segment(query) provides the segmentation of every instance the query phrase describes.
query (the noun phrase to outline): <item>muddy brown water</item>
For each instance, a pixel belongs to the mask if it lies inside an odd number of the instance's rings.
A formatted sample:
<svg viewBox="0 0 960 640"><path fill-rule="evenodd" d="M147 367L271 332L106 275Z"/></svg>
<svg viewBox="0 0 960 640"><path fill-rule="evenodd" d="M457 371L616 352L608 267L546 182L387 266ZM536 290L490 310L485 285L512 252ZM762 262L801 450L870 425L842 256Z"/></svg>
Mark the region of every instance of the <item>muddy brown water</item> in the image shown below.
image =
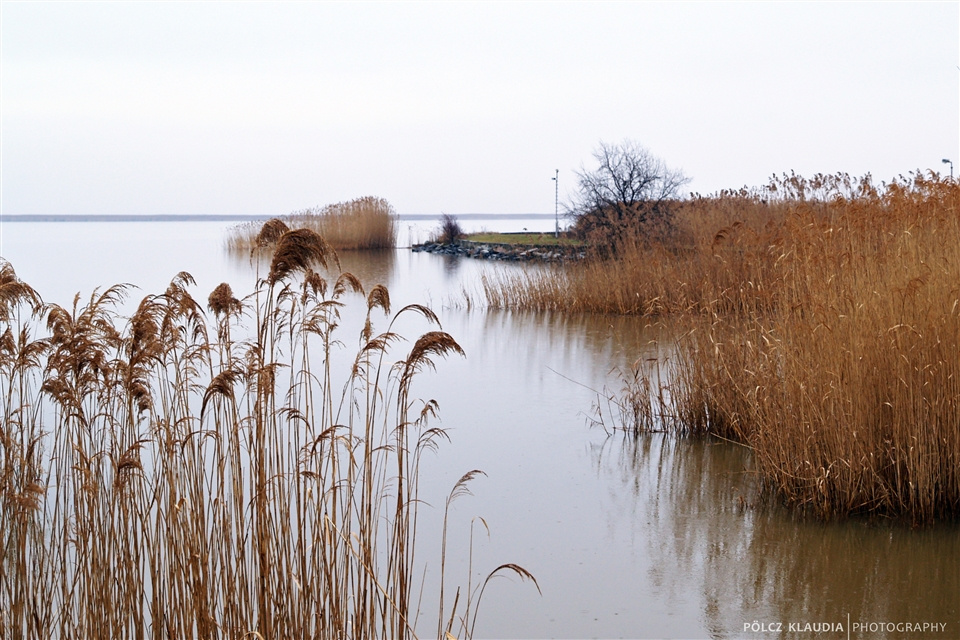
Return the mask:
<svg viewBox="0 0 960 640"><path fill-rule="evenodd" d="M952 523L917 530L893 523L853 521L825 523L797 517L770 501L759 501L749 452L733 444L651 435L633 439L586 424L598 392L618 385L611 371L653 351L653 342L665 334L633 319L508 313L465 307L460 292L476 292L480 274L526 267L398 251L343 254L344 267L369 285L379 281L390 287L395 309L412 302L430 304L468 357L443 361L415 384L415 394L439 401L441 421L452 439L425 460L421 480L424 501L417 543L425 578L418 629L428 638L436 629L436 584L443 500L453 483L468 469L486 472L452 508L446 583L466 585L470 568L470 532L473 525L473 585L500 563L516 562L535 574L542 592L512 576L492 580L479 604L478 638L960 638L960 527ZM196 297L202 301L219 281L228 281L237 292L250 292L255 277L248 262L231 257L219 249L226 223L199 222L35 223L0 223L0 254L49 301L69 305L74 294L122 281L137 284L143 294L161 291L177 271L187 270L197 278ZM410 322L399 329L409 338L425 327ZM475 226L499 231L495 220Z"/></svg>

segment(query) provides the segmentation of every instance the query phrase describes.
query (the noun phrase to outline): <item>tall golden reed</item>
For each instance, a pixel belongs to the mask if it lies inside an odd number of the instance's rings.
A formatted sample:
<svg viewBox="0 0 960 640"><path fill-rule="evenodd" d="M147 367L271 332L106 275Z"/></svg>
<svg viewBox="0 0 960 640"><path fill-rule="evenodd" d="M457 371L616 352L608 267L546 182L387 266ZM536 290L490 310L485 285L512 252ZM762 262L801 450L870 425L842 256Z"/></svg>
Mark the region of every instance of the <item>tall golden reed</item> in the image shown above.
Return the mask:
<svg viewBox="0 0 960 640"><path fill-rule="evenodd" d="M194 281L188 273L178 274L163 293L145 297L127 322L114 310L127 287L113 286L67 308L47 304L4 263L0 267L0 396L4 400L0 444L0 638L272 638L413 637L421 578L414 569L421 457L446 435L432 423L437 403L414 398L416 374L442 357L464 353L428 308L413 304L392 315L389 292L379 284L366 293L353 275L313 268L337 263L332 248L311 230L294 230L278 237L269 272L250 295L238 299L228 284L220 284L206 300L210 317L188 291ZM336 367L342 309L353 296L365 305L356 354L345 370ZM437 611L438 628L469 637L482 592ZM394 357L400 338L392 329L397 317L419 315L431 328L401 358ZM506 564L494 571L533 579L524 569ZM461 493L472 476L467 474L450 495Z"/></svg>
<svg viewBox="0 0 960 640"><path fill-rule="evenodd" d="M308 228L320 235L333 247L340 250L391 249L396 246L397 231L395 210L385 199L368 196L349 201L298 211L277 220L288 228ZM279 237L276 233L263 235L260 230L267 224L277 224L271 221L267 223L253 222L242 223L230 229L225 242L228 250L246 253L260 244L273 242Z"/></svg>
<svg viewBox="0 0 960 640"><path fill-rule="evenodd" d="M751 445L766 484L786 502L826 518L865 512L923 522L956 517L960 510L960 186L956 181L917 174L876 188L868 178L855 180L843 174L809 179L790 174L758 192L730 192L686 202L680 216L684 243L651 247L640 244L615 259L486 282L488 301L494 306L620 313L666 317L684 330L672 363L669 393L650 387L650 374L642 364L628 376L619 400L626 422L641 430L651 427L650 415L661 416L655 428L718 435Z"/></svg>

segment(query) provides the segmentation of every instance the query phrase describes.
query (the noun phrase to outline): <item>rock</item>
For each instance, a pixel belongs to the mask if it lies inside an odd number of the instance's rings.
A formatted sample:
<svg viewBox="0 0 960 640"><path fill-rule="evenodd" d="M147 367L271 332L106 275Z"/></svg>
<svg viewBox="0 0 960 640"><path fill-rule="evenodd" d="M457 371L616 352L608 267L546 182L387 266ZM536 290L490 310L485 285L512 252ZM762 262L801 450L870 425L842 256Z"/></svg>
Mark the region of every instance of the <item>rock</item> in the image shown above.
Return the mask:
<svg viewBox="0 0 960 640"><path fill-rule="evenodd" d="M552 247L552 248L523 245L501 245L479 244L468 241L464 241L457 243L445 244L434 242L429 242L411 247L414 252L424 252L455 256L462 256L481 259L515 261L547 261L552 262L584 259L585 252L576 248Z"/></svg>

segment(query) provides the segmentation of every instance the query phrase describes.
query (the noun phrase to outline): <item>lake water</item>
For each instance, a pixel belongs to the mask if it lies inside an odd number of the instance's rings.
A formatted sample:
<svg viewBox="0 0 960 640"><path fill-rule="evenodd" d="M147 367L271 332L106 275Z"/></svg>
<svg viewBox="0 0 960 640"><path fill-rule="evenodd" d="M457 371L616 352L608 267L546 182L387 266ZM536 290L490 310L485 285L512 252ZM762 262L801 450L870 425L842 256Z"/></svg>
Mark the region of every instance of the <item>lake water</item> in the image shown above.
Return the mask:
<svg viewBox="0 0 960 640"><path fill-rule="evenodd" d="M422 508L417 540L421 560L437 562L443 500L457 478L472 468L487 472L452 509L447 578L465 584L470 520L482 515L491 532L475 540L473 564L479 580L500 563L515 562L535 574L542 591L513 579L494 580L484 596L476 635L487 638L817 638L960 637L960 527L948 525L915 530L896 525L855 522L825 524L797 519L775 505L754 505L756 487L748 452L734 445L653 435L633 439L588 426L586 418L601 388L617 385L611 370L654 352L651 342L668 334L631 318L523 314L466 308L461 291L476 292L482 273L529 267L444 257L399 250L341 255L344 270L357 274L367 287L378 282L388 285L395 309L409 303L428 303L468 356L446 360L416 382L416 396L438 399L441 419L452 439L424 462L421 496L434 507ZM86 299L94 288L125 281L140 287L139 295L161 292L178 271L188 271L198 280L194 296L202 301L219 282L228 281L236 292L251 292L255 275L250 263L221 249L227 222L4 222L0 228L0 254L48 301L68 306L77 292ZM554 221L490 219L464 222L468 229L552 231ZM423 240L434 225L430 220L401 223L401 244ZM424 637L435 631L434 605L424 600ZM907 632L906 623L946 625L924 633ZM829 623L832 633L814 633Z"/></svg>

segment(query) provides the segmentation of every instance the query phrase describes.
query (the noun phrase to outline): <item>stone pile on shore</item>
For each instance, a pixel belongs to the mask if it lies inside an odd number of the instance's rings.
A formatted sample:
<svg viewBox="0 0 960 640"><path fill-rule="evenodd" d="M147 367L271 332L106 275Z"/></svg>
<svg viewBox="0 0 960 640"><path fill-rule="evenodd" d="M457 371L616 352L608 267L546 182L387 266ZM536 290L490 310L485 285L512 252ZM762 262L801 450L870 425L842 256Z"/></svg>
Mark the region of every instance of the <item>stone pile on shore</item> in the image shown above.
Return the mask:
<svg viewBox="0 0 960 640"><path fill-rule="evenodd" d="M418 245L413 245L412 250L416 252L426 252L436 254L493 260L510 261L530 261L559 262L584 259L585 253L582 247L563 246L499 244L493 243L481 243L461 240L455 243L448 243L430 242Z"/></svg>

